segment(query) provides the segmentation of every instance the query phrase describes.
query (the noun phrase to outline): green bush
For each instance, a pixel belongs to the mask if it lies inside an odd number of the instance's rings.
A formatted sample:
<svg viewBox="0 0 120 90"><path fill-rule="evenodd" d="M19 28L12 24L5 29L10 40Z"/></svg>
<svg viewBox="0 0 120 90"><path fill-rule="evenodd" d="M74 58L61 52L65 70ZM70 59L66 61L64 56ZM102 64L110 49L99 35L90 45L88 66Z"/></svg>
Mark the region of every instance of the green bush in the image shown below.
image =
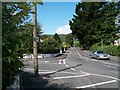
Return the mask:
<svg viewBox="0 0 120 90"><path fill-rule="evenodd" d="M95 44L89 49L92 50L101 50L111 55L116 56L120 56L120 44L119 46L113 45L106 45L100 46L99 44Z"/></svg>
<svg viewBox="0 0 120 90"><path fill-rule="evenodd" d="M90 47L90 50L103 50L101 46L97 43L98 44L94 44L94 45Z"/></svg>

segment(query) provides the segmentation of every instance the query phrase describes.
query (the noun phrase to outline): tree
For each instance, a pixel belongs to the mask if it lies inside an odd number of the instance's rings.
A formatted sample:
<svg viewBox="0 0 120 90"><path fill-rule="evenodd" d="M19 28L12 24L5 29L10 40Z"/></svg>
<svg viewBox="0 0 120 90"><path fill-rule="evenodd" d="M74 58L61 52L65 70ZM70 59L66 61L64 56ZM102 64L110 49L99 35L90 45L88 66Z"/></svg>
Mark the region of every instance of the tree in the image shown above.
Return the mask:
<svg viewBox="0 0 120 90"><path fill-rule="evenodd" d="M23 49L24 45L24 41L26 40L26 36L25 38L27 32L27 29L23 29L24 25L28 22L24 21L27 20L29 15L28 15L31 10L31 6L30 4L25 2L23 3L24 2L20 3L22 2L16 3L18 2L14 3L10 3L4 2L2 4L2 67L3 65L2 70L2 86L3 84L2 88L4 89L12 83L14 79L14 76L18 73L19 73L20 70L18 69L22 68L23 64L22 63L19 59L26 50L27 49ZM24 33L25 31L26 33Z"/></svg>
<svg viewBox="0 0 120 90"><path fill-rule="evenodd" d="M116 35L115 34L118 29L119 28L115 28L115 22L114 24L115 18L116 16L119 12L118 8L116 6L117 4L110 2L81 2L83 3L78 3L76 6L75 13L77 14L72 16L75 17L71 20L69 22L70 27L72 31L72 34L76 37L77 37L81 45L83 45L84 48L88 48L94 44L95 43L97 43L101 41L102 38L105 44L108 44L112 42L116 39Z"/></svg>
<svg viewBox="0 0 120 90"><path fill-rule="evenodd" d="M56 32L53 37L58 43L61 43L61 40L58 34Z"/></svg>
<svg viewBox="0 0 120 90"><path fill-rule="evenodd" d="M44 35L42 38L43 42L42 43L39 47L39 48L38 52L41 53L58 53L59 52L60 44L59 45L58 41L57 41L52 37L54 36L50 36Z"/></svg>
<svg viewBox="0 0 120 90"><path fill-rule="evenodd" d="M65 40L65 42L69 44L71 46L73 46L73 38L72 34L67 34Z"/></svg>
<svg viewBox="0 0 120 90"><path fill-rule="evenodd" d="M24 43L21 43L21 49L22 47L23 51L26 51L23 53L33 53L33 34L32 36L33 30L33 23L28 23L23 26L21 26L22 32L21 31L21 36L24 36L24 41L21 41ZM42 27L39 23L37 23L36 34L37 38L38 36L37 40L38 38L37 42L40 46L40 40L42 32L41 26Z"/></svg>

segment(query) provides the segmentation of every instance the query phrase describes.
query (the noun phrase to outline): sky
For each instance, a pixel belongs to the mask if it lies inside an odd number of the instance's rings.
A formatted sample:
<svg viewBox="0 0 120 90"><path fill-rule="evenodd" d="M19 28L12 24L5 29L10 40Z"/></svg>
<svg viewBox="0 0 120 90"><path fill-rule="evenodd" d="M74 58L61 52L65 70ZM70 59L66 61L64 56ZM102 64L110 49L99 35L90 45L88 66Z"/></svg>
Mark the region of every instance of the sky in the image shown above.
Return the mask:
<svg viewBox="0 0 120 90"><path fill-rule="evenodd" d="M70 30L69 21L70 20L73 18L73 14L75 14L75 9L77 2L43 2L43 5L37 5L37 20L40 25L42 25L42 30L43 34L56 34L54 33L61 34L67 34L73 32Z"/></svg>

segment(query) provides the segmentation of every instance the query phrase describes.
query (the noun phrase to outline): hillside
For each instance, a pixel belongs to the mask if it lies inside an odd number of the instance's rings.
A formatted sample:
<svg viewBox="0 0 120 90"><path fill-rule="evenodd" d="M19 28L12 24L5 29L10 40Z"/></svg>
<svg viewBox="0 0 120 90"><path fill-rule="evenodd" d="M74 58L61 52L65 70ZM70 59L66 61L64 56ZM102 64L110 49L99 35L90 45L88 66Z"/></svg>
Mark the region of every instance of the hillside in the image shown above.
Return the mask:
<svg viewBox="0 0 120 90"><path fill-rule="evenodd" d="M66 35L62 34L58 34L62 42L66 41L65 40ZM54 35L47 34L45 34L41 36L43 38L48 37L52 37Z"/></svg>

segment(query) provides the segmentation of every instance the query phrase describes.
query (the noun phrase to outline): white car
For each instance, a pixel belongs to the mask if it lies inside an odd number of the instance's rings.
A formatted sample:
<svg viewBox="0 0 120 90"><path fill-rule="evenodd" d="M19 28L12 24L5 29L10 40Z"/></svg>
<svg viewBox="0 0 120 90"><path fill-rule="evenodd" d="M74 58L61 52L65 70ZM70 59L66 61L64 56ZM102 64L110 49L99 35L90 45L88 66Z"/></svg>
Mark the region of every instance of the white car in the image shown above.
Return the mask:
<svg viewBox="0 0 120 90"><path fill-rule="evenodd" d="M92 58L101 59L108 59L109 60L110 59L110 55L105 53L105 52L97 50L96 51L92 51L90 54L91 59Z"/></svg>

